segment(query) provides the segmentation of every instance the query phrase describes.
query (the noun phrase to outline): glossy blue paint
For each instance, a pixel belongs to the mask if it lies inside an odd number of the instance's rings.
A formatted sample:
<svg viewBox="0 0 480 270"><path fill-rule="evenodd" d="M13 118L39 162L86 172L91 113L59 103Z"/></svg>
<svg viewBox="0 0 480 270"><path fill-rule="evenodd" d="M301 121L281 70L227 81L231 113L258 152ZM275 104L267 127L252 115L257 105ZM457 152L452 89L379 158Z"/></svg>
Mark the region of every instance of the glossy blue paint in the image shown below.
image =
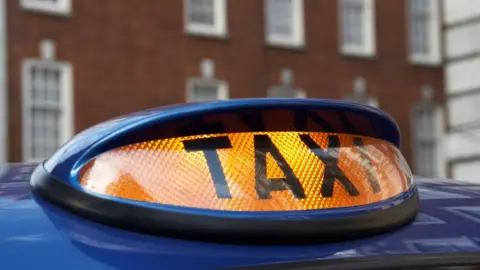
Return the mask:
<svg viewBox="0 0 480 270"><path fill-rule="evenodd" d="M372 237L337 243L295 246L261 246L233 245L197 242L145 235L121 230L89 221L58 208L38 198L31 197L28 182L31 173L35 165L13 165L0 174L0 261L3 269L214 269L239 266L310 260L318 260L395 254L475 252L480 252L480 186L447 180L415 179L420 191L421 205L420 213L414 223L392 232Z"/></svg>

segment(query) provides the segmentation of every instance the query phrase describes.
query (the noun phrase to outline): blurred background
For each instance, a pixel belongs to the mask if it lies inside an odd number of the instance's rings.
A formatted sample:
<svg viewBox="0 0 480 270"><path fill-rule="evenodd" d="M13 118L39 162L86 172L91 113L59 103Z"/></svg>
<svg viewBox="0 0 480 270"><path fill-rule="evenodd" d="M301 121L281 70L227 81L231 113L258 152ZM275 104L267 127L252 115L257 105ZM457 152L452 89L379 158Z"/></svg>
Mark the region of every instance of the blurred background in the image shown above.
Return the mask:
<svg viewBox="0 0 480 270"><path fill-rule="evenodd" d="M79 131L110 118L135 111L175 103L257 97L322 98L352 100L380 108L390 114L400 126L403 141L402 150L415 174L427 177L449 177L480 183L480 0L136 0L0 0L0 163L38 161L47 158L62 144Z"/></svg>

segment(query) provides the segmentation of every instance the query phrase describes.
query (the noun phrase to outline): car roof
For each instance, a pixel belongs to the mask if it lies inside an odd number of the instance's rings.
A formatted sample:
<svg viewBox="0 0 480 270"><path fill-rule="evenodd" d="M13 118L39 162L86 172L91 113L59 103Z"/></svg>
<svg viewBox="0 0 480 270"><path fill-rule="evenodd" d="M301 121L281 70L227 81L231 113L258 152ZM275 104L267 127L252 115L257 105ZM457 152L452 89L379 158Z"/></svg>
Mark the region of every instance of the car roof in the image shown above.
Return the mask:
<svg viewBox="0 0 480 270"><path fill-rule="evenodd" d="M11 164L0 167L0 245L4 247L0 253L0 261L9 269L39 268L44 269L73 269L104 268L127 269L210 269L305 261L350 258L365 258L396 254L407 255L412 254L463 253L480 251L480 185L459 182L451 180L416 178L421 200L419 214L414 222L402 228L381 235L349 241L308 245L279 245L275 246L261 245L236 245L189 241L170 238L145 235L121 230L90 221L58 208L30 194L29 179L36 164Z"/></svg>

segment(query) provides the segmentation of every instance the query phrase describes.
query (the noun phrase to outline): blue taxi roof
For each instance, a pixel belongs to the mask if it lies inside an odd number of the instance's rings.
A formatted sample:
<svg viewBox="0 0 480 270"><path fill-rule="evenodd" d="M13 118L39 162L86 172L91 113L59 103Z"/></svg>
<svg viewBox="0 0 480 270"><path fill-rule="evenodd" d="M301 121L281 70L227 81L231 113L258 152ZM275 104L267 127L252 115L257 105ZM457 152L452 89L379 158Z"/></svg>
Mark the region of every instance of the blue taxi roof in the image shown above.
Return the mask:
<svg viewBox="0 0 480 270"><path fill-rule="evenodd" d="M459 182L451 180L415 178L420 194L420 212L414 222L400 229L372 237L341 242L306 245L278 245L274 246L258 245L239 245L199 242L147 235L125 231L93 222L61 209L39 198L31 196L28 179L37 164L11 164L0 166L0 261L3 269L212 269L293 262L332 260L350 258L369 258L388 255L439 254L460 254L480 251L480 185Z"/></svg>

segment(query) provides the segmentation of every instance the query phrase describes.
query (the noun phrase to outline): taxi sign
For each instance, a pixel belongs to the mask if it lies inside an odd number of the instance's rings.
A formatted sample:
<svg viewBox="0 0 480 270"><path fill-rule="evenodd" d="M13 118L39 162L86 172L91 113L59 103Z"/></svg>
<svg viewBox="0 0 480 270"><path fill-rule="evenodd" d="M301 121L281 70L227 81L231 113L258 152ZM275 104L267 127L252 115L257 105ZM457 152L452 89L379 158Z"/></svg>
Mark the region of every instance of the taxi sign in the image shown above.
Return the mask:
<svg viewBox="0 0 480 270"><path fill-rule="evenodd" d="M34 194L66 209L95 221L138 232L212 241L259 242L333 241L377 233L401 226L413 220L418 210L418 194L409 169L399 150L400 138L398 128L391 118L379 110L354 103L324 100L274 99L256 99L252 100L236 100L168 107L118 118L82 132L65 145L47 161L39 166L32 175L31 184Z"/></svg>
<svg viewBox="0 0 480 270"><path fill-rule="evenodd" d="M275 211L314 210L358 206L381 201L396 196L411 187L411 176L397 149L389 143L375 138L330 133L306 132L253 132L251 133L211 134L156 140L129 145L105 153L92 160L85 166L80 174L80 183L84 188L102 194L134 200L178 206L219 210L246 211Z"/></svg>

